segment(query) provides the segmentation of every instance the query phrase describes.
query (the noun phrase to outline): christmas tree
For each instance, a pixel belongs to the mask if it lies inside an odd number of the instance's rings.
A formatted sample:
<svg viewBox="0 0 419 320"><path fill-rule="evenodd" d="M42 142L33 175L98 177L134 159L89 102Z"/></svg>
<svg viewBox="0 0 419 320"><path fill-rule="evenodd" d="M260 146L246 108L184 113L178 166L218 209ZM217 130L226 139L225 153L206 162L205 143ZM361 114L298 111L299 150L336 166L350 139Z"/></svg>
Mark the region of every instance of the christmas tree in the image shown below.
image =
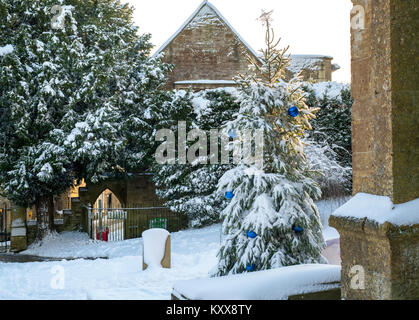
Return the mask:
<svg viewBox="0 0 419 320"><path fill-rule="evenodd" d="M224 174L218 183L218 191L231 200L222 213L224 220L222 229L223 241L218 254L219 262L212 272L212 276L218 276L306 263L320 263L325 261L321 254L324 245L319 214L313 199L320 196L320 188L313 179L316 172L311 170L306 159L302 142L305 130L311 129L310 120L314 118L313 110L307 107L298 76L287 84L283 79L284 68L290 63L286 53L288 48L278 50L279 40L275 41L274 33L270 25L270 13L264 13L261 18L266 27L266 49L262 50L260 61L252 61L252 73L246 76L241 75L238 80L240 111L226 126L227 130L236 132L242 138L235 140L235 144L241 144L246 130L261 130L263 134L263 165L252 163L256 155L245 155L235 167ZM251 144L253 152L258 152L257 141Z"/></svg>

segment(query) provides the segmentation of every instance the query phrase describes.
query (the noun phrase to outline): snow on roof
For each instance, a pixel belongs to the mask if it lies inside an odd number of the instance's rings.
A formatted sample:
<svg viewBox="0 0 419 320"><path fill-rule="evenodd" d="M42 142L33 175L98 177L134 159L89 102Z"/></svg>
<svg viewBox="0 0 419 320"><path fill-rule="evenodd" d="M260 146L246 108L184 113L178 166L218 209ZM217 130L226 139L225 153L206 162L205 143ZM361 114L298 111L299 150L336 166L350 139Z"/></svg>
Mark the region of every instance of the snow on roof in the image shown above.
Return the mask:
<svg viewBox="0 0 419 320"><path fill-rule="evenodd" d="M333 59L333 58L329 56L313 55L290 55L290 64L288 68L291 72L295 73L299 73L302 69L318 70L319 66L319 63L323 62L324 59Z"/></svg>
<svg viewBox="0 0 419 320"><path fill-rule="evenodd" d="M324 55L306 54L294 54L290 55L291 58L300 59L333 59L333 57L332 56Z"/></svg>
<svg viewBox="0 0 419 320"><path fill-rule="evenodd" d="M199 80L192 80L180 81L176 81L175 84L235 84L235 81L231 80L209 80L201 79Z"/></svg>
<svg viewBox="0 0 419 320"><path fill-rule="evenodd" d="M207 14L211 11L215 13L220 19L235 35L252 54L253 54L257 59L258 55L253 49L239 34L231 25L223 15L219 12L217 8L206 0L204 0L194 12L184 23L157 51L153 55L153 59L162 52L181 32L200 15L203 14ZM204 11L200 11L204 9Z"/></svg>
<svg viewBox="0 0 419 320"><path fill-rule="evenodd" d="M356 219L362 219L366 218L369 220L375 221L381 224L385 222L389 222L395 225L401 226L419 224L419 198L402 204L394 204L388 196L380 196L363 193L358 193L351 199L333 213L334 216L348 217Z"/></svg>
<svg viewBox="0 0 419 320"><path fill-rule="evenodd" d="M326 98L330 100L333 99L337 99L341 101L342 101L342 95L341 97L342 90L346 89L350 91L352 85L333 81L330 82L324 82L314 83L306 82L305 81L304 86L313 91L317 99L321 99Z"/></svg>
<svg viewBox="0 0 419 320"><path fill-rule="evenodd" d="M290 65L288 68L288 70L294 73L299 73L302 69L318 70L319 66L319 63L323 62L323 60L328 59L333 60L332 56L325 55L311 54L289 54L290 61ZM332 66L333 72L341 68L338 64L333 64ZM263 58L263 53L258 54L258 59Z"/></svg>
<svg viewBox="0 0 419 320"><path fill-rule="evenodd" d="M13 46L10 44L8 44L2 47L0 47L0 56L1 56L12 53L14 50Z"/></svg>
<svg viewBox="0 0 419 320"><path fill-rule="evenodd" d="M192 300L286 300L289 296L334 289L340 287L341 267L336 265L316 264L305 264L247 273L211 278L207 278L192 280L176 281L173 287L173 294L179 298L185 297Z"/></svg>

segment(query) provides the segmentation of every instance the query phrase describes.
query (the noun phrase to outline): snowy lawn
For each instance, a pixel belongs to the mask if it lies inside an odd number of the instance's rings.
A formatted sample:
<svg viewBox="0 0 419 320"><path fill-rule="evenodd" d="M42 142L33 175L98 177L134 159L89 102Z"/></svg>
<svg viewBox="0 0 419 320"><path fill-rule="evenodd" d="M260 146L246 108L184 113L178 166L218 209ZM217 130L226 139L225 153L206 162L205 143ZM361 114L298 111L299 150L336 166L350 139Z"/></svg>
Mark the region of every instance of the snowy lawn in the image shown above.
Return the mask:
<svg viewBox="0 0 419 320"><path fill-rule="evenodd" d="M45 240L42 246L32 246L23 253L48 257L77 258L86 257L99 257L108 259L87 260L81 259L55 262L11 263L0 263L0 299L139 299L155 300L170 299L173 285L176 281L208 277L208 272L217 262L216 254L220 244L221 224L197 230L188 230L172 233L171 237L172 251L172 269L156 269L152 268L142 271L142 238L115 242L102 242L89 239L86 234L74 232L65 232L51 237ZM331 264L338 264L337 249L333 240L339 236L335 229L325 226L324 237L331 245L328 259ZM326 220L337 204L323 203L317 203L322 214L322 220ZM59 281L64 278L64 282Z"/></svg>
<svg viewBox="0 0 419 320"><path fill-rule="evenodd" d="M141 270L142 258L142 239L136 239L117 242L102 242L90 240L85 235L72 232L66 232L59 235L52 241L47 241L43 246L27 250L24 254L35 254L52 257L109 257L109 259L87 260L78 260L54 262L16 263L0 263L0 299L150 299L170 299L173 283L177 280L199 278L208 276L208 271L217 263L216 254L220 244L220 235L221 225L215 225L204 229L181 231L172 234L172 269L153 269ZM64 275L64 289L59 289L61 283L55 280L61 270Z"/></svg>

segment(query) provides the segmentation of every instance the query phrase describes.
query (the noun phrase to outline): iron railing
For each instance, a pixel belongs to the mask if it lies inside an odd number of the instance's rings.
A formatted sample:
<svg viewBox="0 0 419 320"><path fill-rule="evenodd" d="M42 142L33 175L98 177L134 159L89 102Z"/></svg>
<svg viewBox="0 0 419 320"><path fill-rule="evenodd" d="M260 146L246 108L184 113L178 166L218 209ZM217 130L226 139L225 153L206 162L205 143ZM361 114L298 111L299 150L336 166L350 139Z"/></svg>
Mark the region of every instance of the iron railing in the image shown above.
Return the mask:
<svg viewBox="0 0 419 320"><path fill-rule="evenodd" d="M142 237L142 231L152 228L162 228L166 229L170 232L178 231L186 226L185 217L179 214L173 213L169 208L160 206L150 207L139 207L129 206L129 208L96 208L88 207L88 227L89 233L92 239L106 241L118 241Z"/></svg>

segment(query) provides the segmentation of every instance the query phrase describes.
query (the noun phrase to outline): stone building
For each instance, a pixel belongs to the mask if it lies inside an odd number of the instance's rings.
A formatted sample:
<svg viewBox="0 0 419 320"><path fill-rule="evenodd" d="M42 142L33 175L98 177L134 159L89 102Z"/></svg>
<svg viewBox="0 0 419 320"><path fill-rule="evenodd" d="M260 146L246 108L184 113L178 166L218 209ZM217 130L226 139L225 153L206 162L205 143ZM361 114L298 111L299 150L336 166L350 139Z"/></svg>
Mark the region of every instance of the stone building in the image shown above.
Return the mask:
<svg viewBox="0 0 419 320"><path fill-rule="evenodd" d="M196 90L235 86L233 79L239 73L245 73L248 69L248 57L259 62L258 54L238 33L215 7L207 1L203 1L197 9L154 55L154 57L164 52L164 62L175 65L174 71L169 75L167 89L183 89L190 88ZM332 81L332 72L338 70L339 66L332 63L332 57L319 55L291 55L291 64L287 71L287 77L289 78L301 71L305 81L315 82Z"/></svg>

